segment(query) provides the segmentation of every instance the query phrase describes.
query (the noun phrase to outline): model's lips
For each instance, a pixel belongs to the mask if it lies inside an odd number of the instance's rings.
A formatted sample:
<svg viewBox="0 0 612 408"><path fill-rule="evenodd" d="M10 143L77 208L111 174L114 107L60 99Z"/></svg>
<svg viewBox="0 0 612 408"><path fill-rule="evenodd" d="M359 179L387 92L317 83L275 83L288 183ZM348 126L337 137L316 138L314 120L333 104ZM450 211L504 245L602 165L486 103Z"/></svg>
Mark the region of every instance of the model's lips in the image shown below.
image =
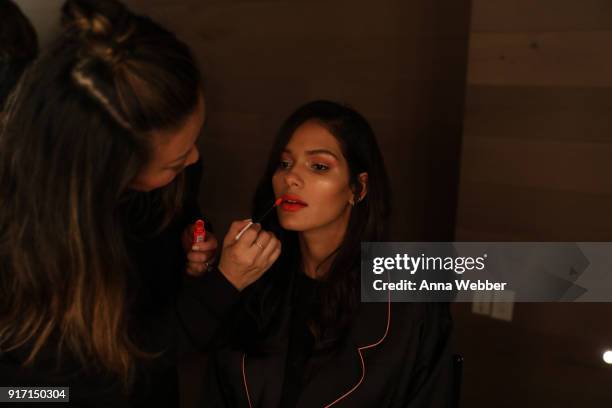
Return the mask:
<svg viewBox="0 0 612 408"><path fill-rule="evenodd" d="M282 196L282 200L280 208L285 211L292 212L299 211L309 205L301 200L298 196L286 194Z"/></svg>
<svg viewBox="0 0 612 408"><path fill-rule="evenodd" d="M304 206L305 206L309 205L307 203L300 199L300 197L295 195L286 194L282 196L282 203L297 204Z"/></svg>

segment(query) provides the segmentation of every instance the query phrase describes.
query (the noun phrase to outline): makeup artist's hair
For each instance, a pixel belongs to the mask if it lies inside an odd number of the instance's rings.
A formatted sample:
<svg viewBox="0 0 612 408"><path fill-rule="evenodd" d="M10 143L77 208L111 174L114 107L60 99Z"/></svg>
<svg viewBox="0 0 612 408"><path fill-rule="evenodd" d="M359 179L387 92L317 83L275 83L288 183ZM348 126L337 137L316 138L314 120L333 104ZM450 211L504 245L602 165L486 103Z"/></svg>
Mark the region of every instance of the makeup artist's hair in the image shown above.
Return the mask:
<svg viewBox="0 0 612 408"><path fill-rule="evenodd" d="M350 107L329 101L320 100L311 102L297 109L283 124L274 142L264 175L257 189L254 201L254 215L260 214L275 201L271 179L278 168L282 153L296 130L304 123L314 121L328 130L338 141L349 168L349 183L354 192L356 203L352 209L344 239L332 255L333 260L320 288L320 307L317 315L313 316L314 322L321 331L329 329L340 331L349 324L350 317L359 301L359 285L360 245L362 241L380 241L386 239L388 219L390 211L390 189L383 159L372 128L363 116ZM279 306L279 301L289 282L290 271L299 269L300 257L296 232L286 231L280 225L275 211L263 224L264 228L273 231L281 240L283 251L281 256L270 271L265 274L253 291L254 306L250 312L256 318L257 331L265 329L268 317L276 315L269 310ZM367 193L362 201L357 201L362 189L358 177L363 172L368 173Z"/></svg>
<svg viewBox="0 0 612 408"><path fill-rule="evenodd" d="M41 351L53 346L52 353L67 351L84 365L115 374L128 386L133 378L135 359L153 356L138 349L130 334L127 307L131 296L128 291L133 270L126 249L124 207L134 193L127 188L150 157L152 132L178 130L196 107L201 89L201 77L195 61L187 46L170 33L146 17L134 15L116 1L72 0L66 3L63 10L66 31L30 68L9 100L0 131L0 324L0 352L27 347L28 356L24 364L32 364ZM167 186L152 192L165 222L179 210L181 198L181 181L179 177Z"/></svg>
<svg viewBox="0 0 612 408"><path fill-rule="evenodd" d="M3 105L10 92L16 84L25 69L38 54L38 43L36 31L30 22L13 1L9 0L0 0L0 113L3 109Z"/></svg>

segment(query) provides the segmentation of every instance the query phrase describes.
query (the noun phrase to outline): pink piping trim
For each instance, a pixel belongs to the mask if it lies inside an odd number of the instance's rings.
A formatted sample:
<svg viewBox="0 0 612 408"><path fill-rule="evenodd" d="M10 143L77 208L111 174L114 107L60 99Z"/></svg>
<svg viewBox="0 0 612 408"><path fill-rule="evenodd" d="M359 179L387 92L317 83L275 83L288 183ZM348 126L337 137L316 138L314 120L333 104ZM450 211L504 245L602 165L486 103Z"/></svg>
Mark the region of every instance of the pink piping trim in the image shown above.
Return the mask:
<svg viewBox="0 0 612 408"><path fill-rule="evenodd" d="M250 408L252 408L252 405L246 377L245 367L245 363L246 353L244 353L242 357L242 368L243 382L245 389L246 394L249 407Z"/></svg>
<svg viewBox="0 0 612 408"><path fill-rule="evenodd" d="M361 385L365 378L366 370L365 363L362 352L364 350L378 346L386 339L389 331L391 319L391 294L389 290L388 293L387 323L384 335L376 342L372 344L360 347L357 349L360 359L362 372L360 380L349 390L344 394L323 408L329 408L348 396L353 392ZM245 369L245 363L246 353L244 353L242 357L242 369L243 381L249 407L252 408L252 405L249 392L248 387Z"/></svg>
<svg viewBox="0 0 612 408"><path fill-rule="evenodd" d="M349 390L344 394L329 404L324 407L326 408L330 407L348 396L353 392L361 385L365 378L366 373L366 369L362 351L367 349L372 348L377 346L383 342L387 336L389 331L391 318L391 304L390 300L391 296L390 291L388 291L388 300L387 319L387 323L385 332L383 336L375 343L365 346L360 347L357 349L360 359L362 371L361 377L357 384L356 384Z"/></svg>

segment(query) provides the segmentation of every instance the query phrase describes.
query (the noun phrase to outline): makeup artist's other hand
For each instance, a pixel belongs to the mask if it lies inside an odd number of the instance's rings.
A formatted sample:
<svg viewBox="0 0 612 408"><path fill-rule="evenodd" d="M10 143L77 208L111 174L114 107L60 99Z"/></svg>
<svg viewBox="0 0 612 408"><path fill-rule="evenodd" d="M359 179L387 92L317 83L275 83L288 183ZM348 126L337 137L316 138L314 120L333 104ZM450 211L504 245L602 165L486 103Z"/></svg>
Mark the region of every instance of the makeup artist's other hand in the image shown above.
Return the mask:
<svg viewBox="0 0 612 408"><path fill-rule="evenodd" d="M245 231L238 241L234 240L237 235L251 220L234 221L224 239L222 252L219 264L219 269L228 280L239 290L241 290L253 283L263 275L278 258L281 252L281 243L272 232L262 230L260 224L255 224Z"/></svg>
<svg viewBox="0 0 612 408"><path fill-rule="evenodd" d="M182 239L187 258L186 272L190 275L195 276L199 276L207 271L209 267L214 261L218 247L218 243L214 234L209 231L206 232L206 238L204 242L193 244L193 235L194 225L192 224L184 230Z"/></svg>

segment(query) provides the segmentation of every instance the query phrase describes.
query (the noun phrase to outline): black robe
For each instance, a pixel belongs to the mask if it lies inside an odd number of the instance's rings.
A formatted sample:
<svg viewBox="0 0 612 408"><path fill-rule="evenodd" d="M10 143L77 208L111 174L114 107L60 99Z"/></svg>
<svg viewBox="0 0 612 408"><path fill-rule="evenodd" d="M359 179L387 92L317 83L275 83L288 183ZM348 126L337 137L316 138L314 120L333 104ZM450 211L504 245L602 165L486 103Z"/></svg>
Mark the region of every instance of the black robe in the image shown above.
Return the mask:
<svg viewBox="0 0 612 408"><path fill-rule="evenodd" d="M423 303L361 303L344 338L333 351L311 354L306 365L308 374L298 394L295 406L302 408L323 407L367 407L388 408L411 407L449 407L453 383L453 369L450 342L452 322L447 304ZM291 334L291 323L296 306L291 293L287 293L281 311L280 326L265 341L265 352L252 355L230 347L215 352L211 357L205 382L203 407L241 407L276 408L281 406L290 339L296 340Z"/></svg>

